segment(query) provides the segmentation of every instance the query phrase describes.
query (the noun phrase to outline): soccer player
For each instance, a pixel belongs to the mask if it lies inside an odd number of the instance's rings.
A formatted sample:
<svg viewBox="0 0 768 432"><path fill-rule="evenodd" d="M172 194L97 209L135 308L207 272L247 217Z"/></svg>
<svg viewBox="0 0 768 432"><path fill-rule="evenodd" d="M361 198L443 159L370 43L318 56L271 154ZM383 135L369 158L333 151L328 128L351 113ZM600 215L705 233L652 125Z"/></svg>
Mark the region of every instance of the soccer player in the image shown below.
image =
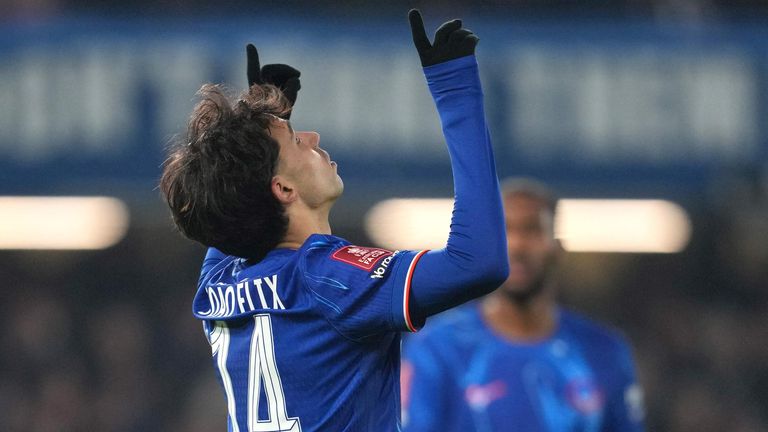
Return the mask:
<svg viewBox="0 0 768 432"><path fill-rule="evenodd" d="M494 290L504 281L508 273L502 208L474 50L479 39L456 19L441 25L431 43L426 36L420 12L412 10L409 15L413 38L442 123L454 175L455 202L452 229L444 249L429 251L396 251L356 246L331 234L329 211L344 188L335 163L320 145L318 133L296 131L285 118L291 109L288 96L297 94L299 77L279 73L269 79L284 86L285 96L276 87L263 84L268 74L255 63L255 50L249 50L249 70L257 82L232 105L217 86L205 85L200 92L201 99L191 115L186 141L170 151L160 184L178 229L188 237L210 247L205 257L193 306L193 315L202 320L227 402L229 431L395 431L400 429L400 332L417 330L427 317Z"/></svg>
<svg viewBox="0 0 768 432"><path fill-rule="evenodd" d="M555 270L563 250L554 235L555 198L544 185L529 179L512 179L502 185L510 273L508 279L498 290L478 301L448 312L432 320L422 332L409 338L405 343L403 368L404 430L408 432L433 431L527 431L616 431L629 432L643 430L641 397L628 344L619 334L557 305Z"/></svg>

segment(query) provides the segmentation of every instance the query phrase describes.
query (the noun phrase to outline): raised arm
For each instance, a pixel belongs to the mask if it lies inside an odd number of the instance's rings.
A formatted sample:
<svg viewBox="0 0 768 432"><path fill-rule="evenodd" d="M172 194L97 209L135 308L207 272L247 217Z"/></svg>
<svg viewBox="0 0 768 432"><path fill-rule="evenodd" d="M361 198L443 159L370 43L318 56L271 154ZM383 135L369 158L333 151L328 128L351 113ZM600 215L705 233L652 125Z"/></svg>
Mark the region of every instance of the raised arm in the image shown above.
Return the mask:
<svg viewBox="0 0 768 432"><path fill-rule="evenodd" d="M420 13L411 9L409 16L414 42L419 54L430 91L437 107L451 160L454 183L455 201L449 237L445 248L425 253L415 266L409 300L409 311L414 322L419 323L427 317L492 291L507 278L508 264L503 212L491 142L484 113L482 92L474 49L479 39L458 20L449 21L438 28L433 44L427 39Z"/></svg>

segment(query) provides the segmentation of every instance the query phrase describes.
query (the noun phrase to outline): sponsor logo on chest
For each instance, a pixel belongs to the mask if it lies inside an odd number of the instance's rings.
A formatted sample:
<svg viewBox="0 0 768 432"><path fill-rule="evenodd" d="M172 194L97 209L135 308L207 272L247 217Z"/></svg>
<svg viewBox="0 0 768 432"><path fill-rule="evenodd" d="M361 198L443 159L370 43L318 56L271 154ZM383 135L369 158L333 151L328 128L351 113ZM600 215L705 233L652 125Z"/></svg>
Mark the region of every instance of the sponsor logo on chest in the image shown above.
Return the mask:
<svg viewBox="0 0 768 432"><path fill-rule="evenodd" d="M334 252L331 256L332 259L351 265L366 271L371 271L378 261L384 258L393 255L391 251L383 249L348 245L341 248Z"/></svg>

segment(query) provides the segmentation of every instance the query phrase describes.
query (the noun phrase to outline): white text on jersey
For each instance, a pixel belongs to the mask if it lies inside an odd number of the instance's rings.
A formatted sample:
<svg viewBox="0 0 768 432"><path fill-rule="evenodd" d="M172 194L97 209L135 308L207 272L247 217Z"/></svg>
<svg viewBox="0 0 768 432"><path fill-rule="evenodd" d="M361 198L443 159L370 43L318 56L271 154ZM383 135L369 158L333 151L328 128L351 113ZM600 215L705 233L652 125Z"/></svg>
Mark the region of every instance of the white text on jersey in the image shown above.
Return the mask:
<svg viewBox="0 0 768 432"><path fill-rule="evenodd" d="M258 310L267 310L286 309L278 295L277 282L277 274L265 277L245 280L233 285L218 284L214 286L207 286L206 291L209 297L211 308L211 317L224 318ZM271 295L272 302L268 302L267 297ZM265 287L269 289L265 296Z"/></svg>
<svg viewBox="0 0 768 432"><path fill-rule="evenodd" d="M381 263L373 272L370 276L370 278L377 279L383 278L394 255L390 255L384 259Z"/></svg>

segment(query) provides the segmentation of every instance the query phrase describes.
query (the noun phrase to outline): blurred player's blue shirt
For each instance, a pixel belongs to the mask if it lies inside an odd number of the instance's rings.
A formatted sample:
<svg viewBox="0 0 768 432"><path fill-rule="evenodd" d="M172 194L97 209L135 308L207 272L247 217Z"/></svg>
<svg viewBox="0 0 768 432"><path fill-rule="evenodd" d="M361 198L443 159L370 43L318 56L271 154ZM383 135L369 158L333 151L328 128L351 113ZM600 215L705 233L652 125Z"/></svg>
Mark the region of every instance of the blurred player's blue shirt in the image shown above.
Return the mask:
<svg viewBox="0 0 768 432"><path fill-rule="evenodd" d="M400 402L399 391L400 332L412 329L406 303L413 266L421 255L410 251L398 252L353 246L338 237L314 234L298 250L278 249L251 267L242 259L224 255L214 249L209 250L193 306L195 315L202 320L214 354L213 360L227 398L229 431L393 431L399 429Z"/></svg>
<svg viewBox="0 0 768 432"><path fill-rule="evenodd" d="M406 432L429 431L476 431L480 432L501 431L549 432L560 431L641 431L643 413L640 388L636 384L633 362L628 344L616 333L573 313L559 309L557 330L551 337L534 343L510 343L487 327L480 314L479 304L471 304L433 319L421 333L409 337L405 343L403 368L404 428Z"/></svg>

